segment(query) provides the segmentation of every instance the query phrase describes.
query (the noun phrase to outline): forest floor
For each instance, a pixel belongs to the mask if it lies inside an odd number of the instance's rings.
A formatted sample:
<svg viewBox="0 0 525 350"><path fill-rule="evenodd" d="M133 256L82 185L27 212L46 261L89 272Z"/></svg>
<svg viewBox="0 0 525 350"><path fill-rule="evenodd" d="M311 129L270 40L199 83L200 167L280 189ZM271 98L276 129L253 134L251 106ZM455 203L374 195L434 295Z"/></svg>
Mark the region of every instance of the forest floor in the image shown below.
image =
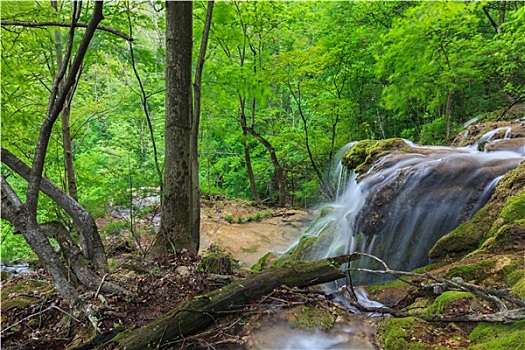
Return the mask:
<svg viewBox="0 0 525 350"><path fill-rule="evenodd" d="M222 249L239 261L239 267L232 276L210 275L199 271L200 255L193 255L187 252L167 257L163 260L154 262L143 257L154 237L151 233L158 224L154 210L137 217L132 231L129 219L112 209L106 217L97 219L97 223L105 239L112 274L107 278L135 293L138 297L128 298L110 295L91 297L91 301L99 307L97 314L100 329L105 333L143 325L182 302L203 294L250 273L248 269L263 255L270 251L284 251L298 238L311 219L311 215L306 211L291 209L276 209L251 205L243 201L222 199L203 200L201 214L202 241L201 246L205 249ZM39 268L30 273L8 277L3 273L1 288L1 349L70 349L89 341L92 336L86 323L77 321L69 312L68 306L54 290L50 278L43 269ZM295 305L312 303L317 304L331 302L310 295L282 289L269 298L244 307L245 312L225 316L213 329L197 337L183 340L173 345L173 349L216 348L237 348L248 340L243 339L250 331L257 319L270 310L285 309ZM142 232L139 236L131 232Z"/></svg>
<svg viewBox="0 0 525 350"><path fill-rule="evenodd" d="M201 244L205 251L196 256L186 252L153 262L141 256L155 235L148 234L156 224L154 212L149 212L137 218L134 231L144 233L139 237L134 237L127 219L110 214L97 220L107 244L111 274L106 278L137 294L134 298L106 295L95 298L94 293L87 294L88 300L99 307L96 313L99 328L105 333L114 333L129 328L140 327L181 303L250 274L249 267L268 251L283 251L296 241L314 216L306 211L291 209L276 209L254 206L249 203L218 198L211 200L203 200L201 214L202 239ZM373 318L351 314L322 289L317 287L304 290L292 290L283 287L272 293L216 320L214 325L202 333L173 342L168 349L328 349L332 348L351 349L376 349L378 326ZM70 316L68 306L54 290L50 278L43 269L1 280L1 349L91 349L78 347L89 342L95 335L87 323ZM414 328L406 326L401 319L392 319L392 329L400 329L407 340L423 344L430 349L464 349L476 343L468 339L475 323L426 323ZM218 275L200 272L199 263L207 249L215 250L219 247L241 262L232 275ZM401 306L408 300L414 300L418 294L407 288L387 288L368 291L375 299ZM450 313L466 307L463 299L450 304Z"/></svg>

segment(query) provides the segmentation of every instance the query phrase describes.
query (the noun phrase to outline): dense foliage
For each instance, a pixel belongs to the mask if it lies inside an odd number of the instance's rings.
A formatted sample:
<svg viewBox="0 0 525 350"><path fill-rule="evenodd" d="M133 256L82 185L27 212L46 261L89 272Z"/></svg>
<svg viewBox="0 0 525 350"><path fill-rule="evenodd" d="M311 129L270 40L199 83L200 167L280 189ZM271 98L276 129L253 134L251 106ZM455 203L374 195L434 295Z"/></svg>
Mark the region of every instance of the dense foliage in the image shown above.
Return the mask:
<svg viewBox="0 0 525 350"><path fill-rule="evenodd" d="M253 199L248 176L247 163L251 163L257 194L266 204L278 201L277 165L284 169L287 200L289 205L308 207L331 195L329 167L340 147L353 140L402 136L422 143L433 144L447 141L453 128L482 113L506 107L522 99L525 93L525 8L522 2L217 2L214 11L202 87L202 110L199 139L200 182L202 194ZM102 215L109 204L129 202L129 188L160 186L152 141L156 143L159 162L163 163L164 97L164 11L162 3L117 1L104 4L104 24L134 37L132 57L130 43L108 32L98 31L90 48L72 101L70 122L79 199L92 213ZM27 27L8 25L4 21L67 22L71 11L69 2L60 2L57 11L47 2L2 2L2 66L1 97L2 145L29 164L45 111L51 83L56 72L56 32L65 40L69 29L51 26ZM62 129L58 122L55 128L46 161L45 175L58 184L64 184ZM199 42L206 13L206 3L194 3L194 43ZM43 220L64 216L50 200L43 196L40 215ZM5 241L9 228L2 222L2 254L9 257ZM11 176L10 180L22 194L24 182ZM144 109L150 114L151 130L145 116Z"/></svg>

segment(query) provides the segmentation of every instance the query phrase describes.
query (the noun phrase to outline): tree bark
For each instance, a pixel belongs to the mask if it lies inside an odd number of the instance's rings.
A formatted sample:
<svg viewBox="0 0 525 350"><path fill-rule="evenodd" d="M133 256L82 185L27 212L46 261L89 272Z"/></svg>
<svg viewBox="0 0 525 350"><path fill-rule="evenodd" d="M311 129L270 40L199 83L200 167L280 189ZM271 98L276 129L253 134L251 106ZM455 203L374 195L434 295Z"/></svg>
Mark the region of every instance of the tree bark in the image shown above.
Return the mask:
<svg viewBox="0 0 525 350"><path fill-rule="evenodd" d="M186 249L192 252L197 252L199 248L199 237L194 233L193 204L191 144L192 122L192 94L191 90L192 74L192 2L186 1L167 1L166 6L166 104L165 127L165 159L164 188L160 230L152 250L153 255L158 256L171 252L176 252Z"/></svg>
<svg viewBox="0 0 525 350"><path fill-rule="evenodd" d="M246 128L242 128L243 136L243 143L245 163L250 185L250 189L252 196L253 200L257 203L261 203L261 200L257 191L255 177L252 166L251 159L250 150L247 141L247 132Z"/></svg>
<svg viewBox="0 0 525 350"><path fill-rule="evenodd" d="M105 349L109 347L116 349L137 350L157 347L180 337L186 337L198 333L213 323L224 311L239 311L239 305L244 305L265 295L283 285L290 287L305 287L324 283L345 277L346 273L340 269L342 265L358 258L358 255L351 254L330 258L314 261L301 261L287 262L283 266L274 268L238 281L182 304L153 321L138 329L130 329L119 334L112 340L96 348Z"/></svg>
<svg viewBox="0 0 525 350"><path fill-rule="evenodd" d="M64 188L67 189L68 194L76 201L78 201L76 179L74 167L72 141L70 128L71 101L75 89L73 87L70 91L62 109L61 115L63 143L65 174L65 181ZM54 30L55 48L57 64L57 67L61 67L63 63L62 40L60 30ZM58 13L58 5L56 0L51 0L51 5ZM63 80L60 85L60 88L63 89ZM77 78L75 85L79 83Z"/></svg>
<svg viewBox="0 0 525 350"><path fill-rule="evenodd" d="M243 136L243 141L244 155L248 177L249 178L250 188L253 200L258 203L262 203L261 202L256 186L255 176L252 165L250 151L247 140L247 135L248 131L246 114L245 113L246 101L246 97L239 96L240 109L239 113L239 122L242 130Z"/></svg>

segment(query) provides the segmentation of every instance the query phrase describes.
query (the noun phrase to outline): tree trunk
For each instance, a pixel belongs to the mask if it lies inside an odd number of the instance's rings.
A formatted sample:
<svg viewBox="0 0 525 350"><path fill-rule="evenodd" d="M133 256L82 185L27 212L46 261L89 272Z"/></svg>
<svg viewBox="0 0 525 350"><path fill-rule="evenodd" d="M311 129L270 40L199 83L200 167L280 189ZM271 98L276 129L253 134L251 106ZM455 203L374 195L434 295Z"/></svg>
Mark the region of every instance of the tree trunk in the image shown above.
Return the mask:
<svg viewBox="0 0 525 350"><path fill-rule="evenodd" d="M453 93L452 91L448 91L447 95L446 108L445 112L446 114L446 138L448 141L450 134L450 121L452 113L452 99Z"/></svg>
<svg viewBox="0 0 525 350"><path fill-rule="evenodd" d="M65 172L65 184L64 188L67 189L68 194L76 201L78 201L76 179L74 167L72 142L70 130L71 101L74 91L73 87L69 93L62 109L61 116L63 139L64 160ZM55 47L57 67L61 67L63 63L62 39L59 29L54 30ZM51 0L51 6L58 12L58 5L56 0ZM64 81L60 82L60 89L63 89ZM79 82L77 78L75 85Z"/></svg>
<svg viewBox="0 0 525 350"><path fill-rule="evenodd" d="M86 288L93 288L94 283L90 283L77 279L69 274L69 268L56 252L49 242L46 227L38 222L37 215L39 192L44 191L71 215L82 238L84 249L83 253L89 258L93 258L94 268L101 272L107 268L104 250L93 219L75 200L42 177L47 150L53 126L64 107L74 85L83 60L95 31L103 17L102 13L103 1L94 2L91 19L73 56L73 44L74 34L81 11L81 3L73 2L72 19L63 60L56 73L50 93L45 119L41 126L31 168L27 166L6 150L2 149L2 162L24 177L28 183L25 204L21 201L2 175L1 177L2 217L12 223L17 231L21 233L51 276L57 290L69 303L74 310L82 310L89 313L89 307L84 304L82 299L75 288L75 282L87 283ZM63 236L64 240L64 254L72 253L84 260L79 249L68 234ZM100 286L100 280L93 270L89 273L95 278ZM69 252L68 248L77 248ZM85 263L84 269L89 269Z"/></svg>
<svg viewBox="0 0 525 350"><path fill-rule="evenodd" d="M88 211L66 193L44 177L41 183L41 191L49 197L55 202L71 216L75 228L80 235L83 255L92 263L95 270L102 273L107 271L107 262L103 244L98 231L95 221ZM27 181L29 181L31 170L32 169L7 150L1 147L1 159L4 164Z"/></svg>
<svg viewBox="0 0 525 350"><path fill-rule="evenodd" d="M246 130L253 136L266 148L270 155L271 162L274 167L277 178L278 183L279 201L279 206L284 207L286 204L286 175L284 170L280 164L277 157L275 149L267 139L260 134L255 131L253 127L247 128Z"/></svg>
<svg viewBox="0 0 525 350"><path fill-rule="evenodd" d="M237 310L239 305L244 305L272 292L276 288L285 285L289 287L303 287L325 283L345 277L346 273L341 270L342 265L358 258L358 256L351 254L342 256L314 261L299 261L289 262L280 267L276 267L241 280L184 303L142 327L138 329L130 329L119 334L111 341L101 345L96 349L124 349L128 350L154 348L175 339L189 336L204 330L226 311Z"/></svg>
<svg viewBox="0 0 525 350"><path fill-rule="evenodd" d="M300 85L298 82L297 87L297 97L294 93L290 84L288 84L289 89L292 96L296 102L298 107L299 114L303 122L303 128L305 136L305 144L310 161L311 164L317 176L321 186L322 192L326 195L328 199L333 200L335 197L335 192L331 184L327 181L326 181L321 172L318 168L310 148L308 128L306 117L303 112L301 100L301 94Z"/></svg>
<svg viewBox="0 0 525 350"><path fill-rule="evenodd" d="M192 2L186 1L167 1L166 6L166 105L165 128L165 161L164 188L160 230L152 250L153 254L157 256L186 249L192 252L197 252L199 248L199 237L194 232L194 220L192 176L193 169L191 156L192 122L192 94L191 90L192 58Z"/></svg>
<svg viewBox="0 0 525 350"><path fill-rule="evenodd" d="M247 141L247 132L246 128L243 128L243 144L245 160L247 173L249 178L250 188L253 200L257 203L261 203L261 200L258 194L256 186L255 177L252 166L250 152L249 147Z"/></svg>
<svg viewBox="0 0 525 350"><path fill-rule="evenodd" d="M194 87L194 102L193 119L191 137L191 155L190 153L192 169L192 195L193 223L192 234L194 241L200 242L200 199L199 176L198 149L198 140L200 120L201 104L202 75L203 71L209 34L214 6L214 1L208 1L208 5L199 54L196 67Z"/></svg>
<svg viewBox="0 0 525 350"><path fill-rule="evenodd" d="M251 159L250 150L247 141L247 132L248 134L247 120L245 112L246 101L245 97L239 96L240 111L239 120L243 134L243 141L244 155L246 166L248 176L253 200L258 203L261 203L261 201L256 188L255 176L253 170Z"/></svg>

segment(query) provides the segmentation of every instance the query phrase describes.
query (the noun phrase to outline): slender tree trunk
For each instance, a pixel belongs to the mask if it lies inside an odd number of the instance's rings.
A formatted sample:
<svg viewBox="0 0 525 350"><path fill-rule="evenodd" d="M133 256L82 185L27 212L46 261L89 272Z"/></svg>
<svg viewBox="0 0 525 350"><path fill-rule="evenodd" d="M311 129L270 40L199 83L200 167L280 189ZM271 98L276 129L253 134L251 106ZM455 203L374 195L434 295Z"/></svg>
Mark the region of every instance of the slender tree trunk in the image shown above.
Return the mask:
<svg viewBox="0 0 525 350"><path fill-rule="evenodd" d="M317 176L321 186L322 192L330 199L335 199L335 192L330 183L327 180L326 182L313 157L310 147L309 136L307 122L305 114L303 112L301 100L301 92L299 82L297 85L297 96L293 93L292 88L290 84L288 84L291 94L298 106L299 114L303 122L303 128L305 136L305 144L311 164Z"/></svg>
<svg viewBox="0 0 525 350"><path fill-rule="evenodd" d="M186 249L192 252L197 252L199 248L199 238L194 233L194 219L192 177L191 141L192 137L192 94L191 90L192 70L192 1L167 1L166 6L166 105L165 128L165 163L163 200L160 230L152 250L153 254L158 256L171 252L176 252Z"/></svg>
<svg viewBox="0 0 525 350"><path fill-rule="evenodd" d="M260 197L259 197L256 186L255 177L251 161L250 151L247 142L247 132L246 128L243 128L243 143L245 159L247 173L249 178L250 188L252 195L253 200L258 203L261 203Z"/></svg>
<svg viewBox="0 0 525 350"><path fill-rule="evenodd" d="M64 157L65 173L65 187L68 193L74 200L78 201L76 179L74 167L74 160L70 127L71 101L74 89L72 89L68 95L63 107L61 114L61 116ZM55 48L56 53L57 67L61 67L63 62L62 41L60 30L54 30ZM52 0L51 5L57 12L58 10L57 1ZM63 80L60 84L60 89L63 89Z"/></svg>
<svg viewBox="0 0 525 350"><path fill-rule="evenodd" d="M192 235L194 240L198 242L200 239L200 194L199 180L198 145L201 107L202 76L211 24L214 5L214 1L208 1L206 17L204 26L199 54L197 61L195 76L195 81L193 86L194 91L193 119L191 137L191 148L192 182L192 198L193 218Z"/></svg>
<svg viewBox="0 0 525 350"><path fill-rule="evenodd" d="M448 140L450 136L450 121L452 114L452 101L453 93L450 89L447 94L446 108L445 112L446 116L446 139Z"/></svg>
<svg viewBox="0 0 525 350"><path fill-rule="evenodd" d="M247 129L249 133L253 136L266 148L270 155L271 162L274 167L277 178L278 183L279 201L279 206L284 207L286 204L286 174L284 170L280 164L277 157L275 149L269 141L260 134L255 131L252 127Z"/></svg>
<svg viewBox="0 0 525 350"><path fill-rule="evenodd" d="M250 150L247 141L247 132L248 134L247 119L245 113L245 107L246 101L244 97L239 96L240 110L239 121L243 134L243 141L244 155L246 166L248 176L253 200L258 203L261 203L261 201L256 188L255 174L254 174L252 165L251 160Z"/></svg>
<svg viewBox="0 0 525 350"><path fill-rule="evenodd" d="M52 86L45 119L41 126L31 168L28 175L28 188L26 192L26 202L22 203L2 176L2 217L13 223L16 229L21 232L25 239L38 256L44 266L52 277L57 289L74 307L79 303L80 297L67 277L67 269L51 245L42 227L37 220L37 213L39 193L44 182L42 175L48 146L53 126L63 108L67 96L75 83L75 79L94 33L98 25L103 18L102 11L103 1L95 2L93 13L84 35L72 60L72 51L75 26L80 14L80 3L73 3L73 11L67 46L62 65L59 67ZM68 76L65 74L69 66ZM63 78L64 82L61 88Z"/></svg>

